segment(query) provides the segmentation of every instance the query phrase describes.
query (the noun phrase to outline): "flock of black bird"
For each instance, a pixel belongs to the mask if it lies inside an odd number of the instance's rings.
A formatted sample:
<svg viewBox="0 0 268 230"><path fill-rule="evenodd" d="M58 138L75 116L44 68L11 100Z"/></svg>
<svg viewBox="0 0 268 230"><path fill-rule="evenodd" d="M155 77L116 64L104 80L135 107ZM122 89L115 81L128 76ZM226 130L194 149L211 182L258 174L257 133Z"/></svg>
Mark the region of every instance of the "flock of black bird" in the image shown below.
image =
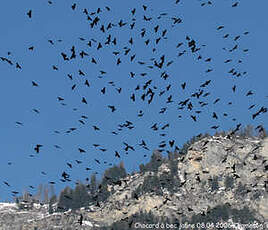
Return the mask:
<svg viewBox="0 0 268 230"><path fill-rule="evenodd" d="M126 63L136 65L129 73L128 79L137 79L138 85L128 85L131 90L120 87L116 77L98 90L100 95L108 95L112 86L120 99L124 91L129 93L130 107L134 107L137 100L148 107L153 104L157 106L161 104L156 101L162 99L165 105L159 108L159 116L173 110L178 113L178 120L189 119L197 123L205 108L220 103L222 99L218 97L211 99L212 94L208 90L209 84L215 84L215 78L210 75L214 72L213 63L214 58L206 55L204 50L206 46L201 44L197 39L189 35L172 47L177 54L174 58L164 53L159 54L158 47L163 43L169 43L168 36L172 30L179 30L180 26L185 21L180 17L164 12L157 15L151 13L149 5L143 4L131 9L127 19L116 19L116 15L112 15L114 23L102 19L106 13L112 13L113 9L112 5L91 11L86 8L80 8L79 3L73 3L70 7L70 11L75 11L82 14L92 31L102 31L98 39L93 38L79 37L79 41L85 45L85 49L79 49L74 43L69 50L63 50L58 54L64 63L70 63L74 60L85 62L89 65L102 66L100 58L92 56L93 51L107 49L113 59L109 61L118 68ZM172 77L168 70L182 59L184 55L192 55L194 60L205 64L204 73L206 77L200 84L197 90L192 92L188 96L183 94L192 82L183 81L179 83L179 88L175 86ZM215 30L220 39L229 41L232 45L221 49L230 57L221 64L227 67L226 76L236 79L246 77L247 71L239 69L239 64L243 62L244 57L238 56L238 50L245 54L250 50L239 45L239 40L248 35L248 31L235 35L228 32L224 25L219 25ZM64 76L70 83L70 88L72 92L84 87L90 90L94 85L85 70L78 68L77 70ZM158 122L152 123L149 128L163 139L158 146L159 151L165 151L169 147L174 151L180 150L174 139L167 139L165 131L172 125L171 121L162 124ZM147 140L142 140L135 146L122 140L122 149L112 150L115 159L121 158L123 152L127 154L136 151L136 146L148 151L152 151ZM130 120L124 120L113 130L108 131L115 136L122 134L124 140L124 130L135 130L136 126L135 122ZM75 159L66 163L67 169L62 172L59 181L68 182L72 181L69 171L76 165L83 164L82 160ZM213 111L210 116L216 123L220 117L225 117L237 123L235 129L229 135L235 134L239 129L241 125L238 118L231 117L227 112L221 113ZM248 109L253 120L262 114L267 112L267 108L260 104L251 104ZM12 55L9 51L7 55L0 57L2 62L14 67L23 72L23 65L13 60ZM151 56L142 60L138 51L133 48L135 44L142 44ZM54 133L59 135L70 134L75 131L79 131L80 126L76 125L64 131L55 130ZM119 110L116 103L104 105L111 117ZM88 119L91 114L82 114L78 121L81 126L88 126ZM91 100L85 95L80 95L80 105L90 106ZM43 143L36 143L32 150L37 154L42 154ZM105 79L110 72L99 68L99 73L96 79ZM69 106L65 98L59 95L55 98L61 106ZM92 143L93 148L101 152L109 151L101 144ZM129 32L130 36L125 42L120 36L120 29ZM35 10L29 9L25 16L31 20L35 20ZM49 45L54 47L64 41L60 39L56 40L48 39ZM89 126L96 132L101 132L104 128L93 124ZM210 1L200 1L201 7L216 4ZM137 119L141 119L146 112L142 109L138 109ZM245 97L251 97L256 94L253 89L244 93ZM239 85L233 85L227 94L235 93ZM111 163L95 158L95 163L101 165ZM89 152L86 148L78 147L77 151L82 154ZM32 87L40 87L38 80L31 80ZM183 0L176 0L173 7L183 5ZM58 65L52 65L52 71L62 71ZM220 124L215 124L209 128L216 130L220 129ZM15 121L16 125L25 128L23 121ZM240 5L238 1L232 3L229 7L234 8ZM27 52L35 52L35 46L29 46ZM256 130L263 131L262 124L256 126ZM33 111L38 114L43 112L34 107ZM11 189L11 194L16 195L20 193ZM62 149L60 145L54 144L55 149ZM12 188L8 181L3 181L5 185ZM137 73L135 69L143 69L142 73ZM49 5L53 6L54 1L48 1ZM51 184L59 183L55 181L47 181ZM188 115L184 116L182 111L186 111ZM86 171L92 170L90 167L86 167ZM43 170L41 175L48 175ZM146 26L140 28L139 23ZM178 98L177 91L181 93ZM232 106L232 101L227 104ZM77 112L77 107L72 109ZM82 223L82 215L79 222ZM35 153L29 156L34 157ZM79 82L75 79L79 77ZM165 22L163 27L163 19Z"/></svg>

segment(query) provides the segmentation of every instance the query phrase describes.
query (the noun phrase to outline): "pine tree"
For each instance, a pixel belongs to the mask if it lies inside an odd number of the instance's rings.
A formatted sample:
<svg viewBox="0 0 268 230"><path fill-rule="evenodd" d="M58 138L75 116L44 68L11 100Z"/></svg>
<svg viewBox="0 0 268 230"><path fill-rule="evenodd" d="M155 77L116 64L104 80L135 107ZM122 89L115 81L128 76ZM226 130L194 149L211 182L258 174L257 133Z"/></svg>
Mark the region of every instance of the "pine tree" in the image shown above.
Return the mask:
<svg viewBox="0 0 268 230"><path fill-rule="evenodd" d="M157 151L154 151L151 157L151 159L148 166L149 167L149 171L157 172L159 167L162 163L163 162L163 158L161 152Z"/></svg>
<svg viewBox="0 0 268 230"><path fill-rule="evenodd" d="M53 184L50 184L49 189L50 200L55 194L55 189Z"/></svg>
<svg viewBox="0 0 268 230"><path fill-rule="evenodd" d="M114 166L110 168L105 170L104 175L102 182L102 184L111 184L116 182L120 179L126 177L127 174L125 169L124 166L123 162L121 162L119 166L114 165Z"/></svg>
<svg viewBox="0 0 268 230"><path fill-rule="evenodd" d="M61 191L59 198L58 207L61 207L57 209L59 210L57 211L66 211L71 208L72 210L73 206L73 190L69 187L68 186L64 188L65 189Z"/></svg>
<svg viewBox="0 0 268 230"><path fill-rule="evenodd" d="M43 188L43 184L41 184L38 186L38 190L35 196L35 197L40 203L42 200Z"/></svg>
<svg viewBox="0 0 268 230"><path fill-rule="evenodd" d="M43 203L48 204L49 202L49 189L47 183L44 187L43 194L44 192L44 196Z"/></svg>
<svg viewBox="0 0 268 230"><path fill-rule="evenodd" d="M73 194L73 204L72 208L75 209L82 208L80 207L85 207L89 205L90 197L87 191L87 189L85 185L81 183L78 183L75 188Z"/></svg>
<svg viewBox="0 0 268 230"><path fill-rule="evenodd" d="M252 125L248 125L246 126L242 129L240 130L239 135L240 136L244 138L247 137L253 137L254 135L254 127Z"/></svg>
<svg viewBox="0 0 268 230"><path fill-rule="evenodd" d="M97 188L97 183L96 174L92 174L90 180L90 184L89 189L91 196L94 196L96 192Z"/></svg>
<svg viewBox="0 0 268 230"><path fill-rule="evenodd" d="M141 173L144 173L146 169L144 164L143 163L139 165L139 169Z"/></svg>

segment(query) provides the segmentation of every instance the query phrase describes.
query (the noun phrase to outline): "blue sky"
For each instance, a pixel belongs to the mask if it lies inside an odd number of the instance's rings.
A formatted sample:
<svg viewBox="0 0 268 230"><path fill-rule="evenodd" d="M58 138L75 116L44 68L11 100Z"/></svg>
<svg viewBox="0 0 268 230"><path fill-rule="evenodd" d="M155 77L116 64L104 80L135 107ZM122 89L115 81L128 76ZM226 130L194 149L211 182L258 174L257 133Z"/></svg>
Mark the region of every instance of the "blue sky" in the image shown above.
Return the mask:
<svg viewBox="0 0 268 230"><path fill-rule="evenodd" d="M168 141L174 139L177 146L181 147L183 143L193 136L205 132L214 133L210 126L219 125L219 130L227 130L234 127L239 123L256 125L263 124L267 129L267 114L262 114L253 121L251 116L263 106L267 107L268 98L266 70L266 57L268 49L266 42L268 38L267 1L241 1L237 7L231 7L235 1L213 1L212 5L201 6L202 1L188 0L175 5L175 1L89 1L61 1L53 0L51 5L46 0L6 1L2 3L0 10L1 37L0 56L11 60L15 65L10 65L4 61L0 62L1 77L0 92L1 114L0 125L1 151L0 174L0 200L11 199L11 191L28 191L34 194L36 190L30 189L29 184L36 187L41 183L56 182L55 188L57 192L67 185L73 186L76 181L84 181L90 174L84 168L89 167L101 175L109 163L116 164L122 160L129 172L138 169L138 164L148 161L151 153L163 140ZM139 99L145 91L135 89L137 85L143 86L148 80L152 80L150 87L155 93L152 103ZM98 25L91 30L87 17L83 12L85 7L89 12L95 12L99 6L102 12L89 16L93 19L97 14L100 19ZM198 99L192 96L206 80L211 80L210 84L203 89L209 96ZM178 102L191 98L193 109L178 110ZM197 47L201 48L198 52L192 53L187 43L186 36L196 41ZM75 46L77 58L64 62L60 52L66 53L70 58L72 46ZM123 124L126 120L131 121L135 128L118 131L118 124ZM70 173L72 181L68 184L59 180L63 171ZM151 58L159 62L162 55L166 55L163 69L158 69ZM103 23L106 27L110 22L117 25L104 33L99 29ZM135 152L131 151L125 154L123 141L135 147ZM117 44L104 45L109 34L117 40ZM240 73L248 72L238 78L227 72L233 68ZM145 150L138 145L143 138L151 151ZM103 152L93 147L93 144L99 144L108 151ZM34 148L36 144L43 144L39 154L35 153ZM182 23L174 25L172 17L182 18ZM82 115L87 116L84 126L78 121ZM136 18L134 30L130 30L132 18ZM82 58L78 55L82 50L90 55ZM107 105L113 105L117 108L113 114ZM121 159L114 158L115 149L120 153ZM159 76L164 72L170 76L165 80ZM56 98L60 96L65 99L62 106ZM158 131L153 131L150 127L157 122ZM119 28L118 23L122 19L127 25ZM124 46L131 49L128 54L124 56ZM162 107L167 107L166 113L158 114ZM71 127L77 128L75 132L65 133ZM147 29L143 39L140 34L143 28ZM148 22L143 20L144 15L153 19ZM171 94L173 103L166 103L167 99ZM197 101L209 103L202 108ZM136 7L136 14L132 17L130 11ZM170 90L158 96L170 84ZM32 19L25 14L32 9ZM16 62L21 65L23 69L15 69ZM82 96L86 98L88 104L81 103ZM214 111L218 115L218 119L211 118ZM100 130L94 132L93 125L99 126ZM159 24L159 30L156 34L153 28ZM129 98L135 92L135 103ZM191 115L197 116L197 123L191 119ZM130 57L136 53L134 61L130 63ZM85 79L90 83L90 88L84 85ZM91 63L92 56L97 60L97 64ZM167 32L164 39L161 34L166 28ZM253 109L247 110L251 104L257 104ZM223 30L216 30L219 25L224 25ZM116 61L120 57L122 63L117 66ZM84 72L85 76L78 75L79 69ZM32 87L32 81L38 83L38 87ZM253 91L253 95L245 96L249 90ZM229 52L236 44L239 49ZM177 57L182 50L186 50L184 55ZM107 88L105 94L100 93L103 87ZM139 109L145 114L138 118ZM87 151L79 154L78 147ZM235 93L231 92L234 84L237 88ZM130 78L130 72L134 72L136 77ZM182 90L182 82L186 82L186 88ZM170 127L160 130L168 122ZM68 79L67 74L72 74L73 80ZM98 42L104 47L97 50ZM156 46L155 39L162 37ZM176 48L179 42L183 43L182 47ZM68 168L67 162L73 165L72 169ZM58 66L58 70L53 70L52 65ZM75 11L70 8L76 2ZM132 36L134 45L128 42ZM81 160L82 164L77 164L74 160ZM4 180L9 183L10 187L4 185ZM86 45L91 39L92 47ZM213 104L216 98L220 98L219 102ZM27 49L34 45L33 52ZM174 61L170 66L165 65L170 61ZM206 58L211 58L211 62L205 62ZM35 113L32 109L38 109L40 113ZM116 131L119 135L113 135L111 131ZM149 44L145 45L146 39L150 39ZM101 164L97 164L94 159L100 160ZM147 5L146 12L141 5ZM168 14L156 19L162 13ZM123 88L119 95L117 88ZM202 56L202 60L197 60L198 55ZM111 52L121 52L116 56ZM207 74L206 69L214 69ZM101 76L100 70L107 72ZM139 61L147 63L140 66ZM22 121L23 126L15 124ZM109 12L104 6L111 7ZM47 41L53 40L54 46ZM76 89L70 89L75 83ZM54 145L58 145L62 149L57 149ZM48 175L41 175L42 170ZM229 33L227 39L222 37ZM223 62L232 59L228 64ZM108 82L114 81L114 86ZM201 114L195 114L200 109ZM165 133L165 138L159 135ZM229 114L224 118L223 113ZM239 39L234 41L239 34Z"/></svg>

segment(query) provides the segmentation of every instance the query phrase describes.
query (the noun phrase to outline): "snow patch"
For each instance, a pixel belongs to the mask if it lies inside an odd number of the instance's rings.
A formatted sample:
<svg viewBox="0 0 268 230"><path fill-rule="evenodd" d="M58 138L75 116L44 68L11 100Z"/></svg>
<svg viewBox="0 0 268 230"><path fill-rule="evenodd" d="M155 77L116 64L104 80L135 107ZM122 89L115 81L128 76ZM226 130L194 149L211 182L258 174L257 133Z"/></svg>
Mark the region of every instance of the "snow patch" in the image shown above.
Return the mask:
<svg viewBox="0 0 268 230"><path fill-rule="evenodd" d="M85 221L87 220L83 221L82 225L84 226L84 225L88 226L93 227L93 224L89 221Z"/></svg>

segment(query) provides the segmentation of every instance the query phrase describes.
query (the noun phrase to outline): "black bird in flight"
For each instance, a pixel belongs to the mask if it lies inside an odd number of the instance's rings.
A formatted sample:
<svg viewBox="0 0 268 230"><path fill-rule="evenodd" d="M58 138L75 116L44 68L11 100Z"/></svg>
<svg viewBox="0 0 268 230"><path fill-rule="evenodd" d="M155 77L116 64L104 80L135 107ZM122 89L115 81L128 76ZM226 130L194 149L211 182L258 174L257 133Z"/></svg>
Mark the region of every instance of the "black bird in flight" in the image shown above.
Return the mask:
<svg viewBox="0 0 268 230"><path fill-rule="evenodd" d="M115 151L115 157L116 157L120 158L120 155L118 151Z"/></svg>
<svg viewBox="0 0 268 230"><path fill-rule="evenodd" d="M27 13L28 17L31 18L32 16L32 10L29 10Z"/></svg>
<svg viewBox="0 0 268 230"><path fill-rule="evenodd" d="M218 117L216 113L214 111L212 117L216 119L218 119Z"/></svg>
<svg viewBox="0 0 268 230"><path fill-rule="evenodd" d="M66 164L71 168L72 168L72 164L67 162Z"/></svg>
<svg viewBox="0 0 268 230"><path fill-rule="evenodd" d="M18 121L14 122L18 125L23 126L23 123Z"/></svg>
<svg viewBox="0 0 268 230"><path fill-rule="evenodd" d="M136 11L136 9L135 8L131 10L132 15L133 17Z"/></svg>
<svg viewBox="0 0 268 230"><path fill-rule="evenodd" d="M40 148L44 145L38 144L37 144L34 149L36 152L37 153L41 152L40 151Z"/></svg>
<svg viewBox="0 0 268 230"><path fill-rule="evenodd" d="M38 114L41 112L37 109L33 109L34 112Z"/></svg>
<svg viewBox="0 0 268 230"><path fill-rule="evenodd" d="M94 125L91 127L93 127L95 131L99 131L100 129L100 128Z"/></svg>
<svg viewBox="0 0 268 230"><path fill-rule="evenodd" d="M39 86L36 82L32 81L32 86L36 86L35 87Z"/></svg>
<svg viewBox="0 0 268 230"><path fill-rule="evenodd" d="M232 88L232 91L235 92L236 90L236 86L235 84Z"/></svg>
<svg viewBox="0 0 268 230"><path fill-rule="evenodd" d="M16 64L16 68L21 69L23 68L17 63Z"/></svg>
<svg viewBox="0 0 268 230"><path fill-rule="evenodd" d="M196 116L191 115L191 117L196 123L197 119L196 121Z"/></svg>
<svg viewBox="0 0 268 230"><path fill-rule="evenodd" d="M78 149L80 153L85 153L87 151L83 150L85 149L79 148Z"/></svg>
<svg viewBox="0 0 268 230"><path fill-rule="evenodd" d="M108 108L111 109L111 112L115 112L116 110L115 106L111 105L108 105Z"/></svg>
<svg viewBox="0 0 268 230"><path fill-rule="evenodd" d="M232 6L233 7L237 7L239 2L235 2Z"/></svg>
<svg viewBox="0 0 268 230"><path fill-rule="evenodd" d="M246 96L248 96L253 95L253 94L252 90L251 90L247 92Z"/></svg>
<svg viewBox="0 0 268 230"><path fill-rule="evenodd" d="M75 3L71 6L72 10L75 10L76 6L76 3Z"/></svg>
<svg viewBox="0 0 268 230"><path fill-rule="evenodd" d="M86 101L85 97L82 97L82 103L87 104L87 99Z"/></svg>
<svg viewBox="0 0 268 230"><path fill-rule="evenodd" d="M9 188L10 186L10 184L8 182L4 181L4 184L8 186Z"/></svg>
<svg viewBox="0 0 268 230"><path fill-rule="evenodd" d="M106 88L104 86L101 90L101 93L104 94L105 94Z"/></svg>
<svg viewBox="0 0 268 230"><path fill-rule="evenodd" d="M89 83L87 79L84 84L88 87L91 85Z"/></svg>
<svg viewBox="0 0 268 230"><path fill-rule="evenodd" d="M181 84L182 89L184 90L186 86L186 82L185 82Z"/></svg>

